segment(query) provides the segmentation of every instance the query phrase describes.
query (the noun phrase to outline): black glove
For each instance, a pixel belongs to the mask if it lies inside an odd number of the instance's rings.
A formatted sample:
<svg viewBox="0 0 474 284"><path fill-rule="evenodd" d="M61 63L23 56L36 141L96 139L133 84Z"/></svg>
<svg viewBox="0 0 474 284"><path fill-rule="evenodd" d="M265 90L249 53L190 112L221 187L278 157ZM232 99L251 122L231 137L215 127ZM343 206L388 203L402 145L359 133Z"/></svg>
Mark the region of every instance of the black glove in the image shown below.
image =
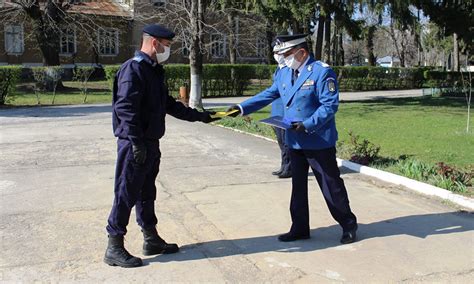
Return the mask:
<svg viewBox="0 0 474 284"><path fill-rule="evenodd" d="M221 119L219 118L213 118L210 116L216 113L213 111L203 111L205 112L201 112L201 121L204 123L209 123Z"/></svg>
<svg viewBox="0 0 474 284"><path fill-rule="evenodd" d="M306 129L303 123L301 122L294 122L291 124L292 126L291 130L292 129L298 132L305 132L306 130Z"/></svg>
<svg viewBox="0 0 474 284"><path fill-rule="evenodd" d="M144 164L146 160L147 152L146 146L144 143L141 143L137 144L132 144L132 150L135 162L140 165Z"/></svg>
<svg viewBox="0 0 474 284"><path fill-rule="evenodd" d="M241 113L240 109L238 105L233 105L227 109L226 112L230 112L231 111L236 110L238 111L234 113L229 115L231 117L235 117L241 114Z"/></svg>

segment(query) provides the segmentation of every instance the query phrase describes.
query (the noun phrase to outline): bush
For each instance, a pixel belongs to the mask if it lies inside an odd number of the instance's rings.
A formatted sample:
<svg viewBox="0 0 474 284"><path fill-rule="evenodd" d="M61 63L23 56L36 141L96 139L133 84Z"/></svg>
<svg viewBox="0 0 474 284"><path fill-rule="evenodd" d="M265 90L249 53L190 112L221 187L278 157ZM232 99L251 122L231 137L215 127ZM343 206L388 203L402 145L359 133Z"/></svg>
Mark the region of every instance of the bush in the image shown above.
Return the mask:
<svg viewBox="0 0 474 284"><path fill-rule="evenodd" d="M87 99L87 95L88 83L92 75L96 72L96 68L92 66L85 66L79 67L79 66L74 69L73 76L73 80L79 82L81 86L81 92L84 96L83 104L84 103L86 103Z"/></svg>
<svg viewBox="0 0 474 284"><path fill-rule="evenodd" d="M347 159L358 164L367 165L382 161L382 159L379 155L380 147L374 144L366 139L361 139L360 136L355 134L351 131L349 131L349 141L337 141L337 147L338 155L345 159Z"/></svg>
<svg viewBox="0 0 474 284"><path fill-rule="evenodd" d="M21 71L21 67L19 66L3 66L1 67L0 68L0 105L4 105L5 103L6 97L14 92L16 85L16 84L20 77Z"/></svg>
<svg viewBox="0 0 474 284"><path fill-rule="evenodd" d="M110 90L114 89L113 88L113 82L116 74L120 68L121 65L107 65L103 67L107 81L108 81Z"/></svg>

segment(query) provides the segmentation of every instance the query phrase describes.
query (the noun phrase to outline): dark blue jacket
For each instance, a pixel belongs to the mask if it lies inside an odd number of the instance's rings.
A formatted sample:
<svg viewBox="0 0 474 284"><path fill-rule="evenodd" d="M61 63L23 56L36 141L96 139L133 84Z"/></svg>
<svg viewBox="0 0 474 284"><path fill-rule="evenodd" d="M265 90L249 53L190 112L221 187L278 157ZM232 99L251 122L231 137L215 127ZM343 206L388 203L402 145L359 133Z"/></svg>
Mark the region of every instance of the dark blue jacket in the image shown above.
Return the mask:
<svg viewBox="0 0 474 284"><path fill-rule="evenodd" d="M113 125L114 135L119 138L128 139L134 143L138 143L142 142L146 139L158 140L165 134L165 117L167 113L179 119L190 121L198 121L202 119L202 114L196 110L185 106L169 95L168 89L165 83L165 73L162 65L158 64L154 61L146 54L140 51L136 51L135 57L125 62L121 67L115 76L113 88Z"/></svg>

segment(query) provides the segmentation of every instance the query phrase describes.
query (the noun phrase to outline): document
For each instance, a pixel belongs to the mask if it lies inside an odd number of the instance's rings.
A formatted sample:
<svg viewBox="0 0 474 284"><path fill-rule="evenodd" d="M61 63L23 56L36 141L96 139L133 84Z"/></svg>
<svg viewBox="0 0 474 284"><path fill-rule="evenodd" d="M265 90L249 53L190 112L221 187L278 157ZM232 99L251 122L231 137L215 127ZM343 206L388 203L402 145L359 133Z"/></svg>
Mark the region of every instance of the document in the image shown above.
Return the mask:
<svg viewBox="0 0 474 284"><path fill-rule="evenodd" d="M227 112L221 111L222 112L217 112L214 114L210 114L211 118L222 118L230 115L235 113L239 111L240 110L232 110Z"/></svg>
<svg viewBox="0 0 474 284"><path fill-rule="evenodd" d="M275 127L276 127L284 129L291 129L292 127L292 123L298 121L293 121L282 117L280 116L274 116L272 117L258 121Z"/></svg>

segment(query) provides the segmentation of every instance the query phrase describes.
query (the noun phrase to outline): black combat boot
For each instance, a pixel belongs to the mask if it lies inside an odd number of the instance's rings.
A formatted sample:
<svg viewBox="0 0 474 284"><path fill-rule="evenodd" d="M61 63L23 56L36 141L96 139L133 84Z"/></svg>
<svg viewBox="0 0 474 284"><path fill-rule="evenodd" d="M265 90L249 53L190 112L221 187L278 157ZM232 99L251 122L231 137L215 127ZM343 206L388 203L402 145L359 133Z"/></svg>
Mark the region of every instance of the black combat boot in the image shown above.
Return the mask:
<svg viewBox="0 0 474 284"><path fill-rule="evenodd" d="M143 235L144 235L143 252L144 255L166 254L170 254L178 252L179 248L177 244L169 244L164 241L158 234L156 228L152 228L142 229Z"/></svg>
<svg viewBox="0 0 474 284"><path fill-rule="evenodd" d="M109 236L108 241L108 245L105 254L104 258L104 262L112 266L129 267L138 267L143 265L142 261L141 259L130 254L124 247L124 235L119 235L117 236Z"/></svg>

